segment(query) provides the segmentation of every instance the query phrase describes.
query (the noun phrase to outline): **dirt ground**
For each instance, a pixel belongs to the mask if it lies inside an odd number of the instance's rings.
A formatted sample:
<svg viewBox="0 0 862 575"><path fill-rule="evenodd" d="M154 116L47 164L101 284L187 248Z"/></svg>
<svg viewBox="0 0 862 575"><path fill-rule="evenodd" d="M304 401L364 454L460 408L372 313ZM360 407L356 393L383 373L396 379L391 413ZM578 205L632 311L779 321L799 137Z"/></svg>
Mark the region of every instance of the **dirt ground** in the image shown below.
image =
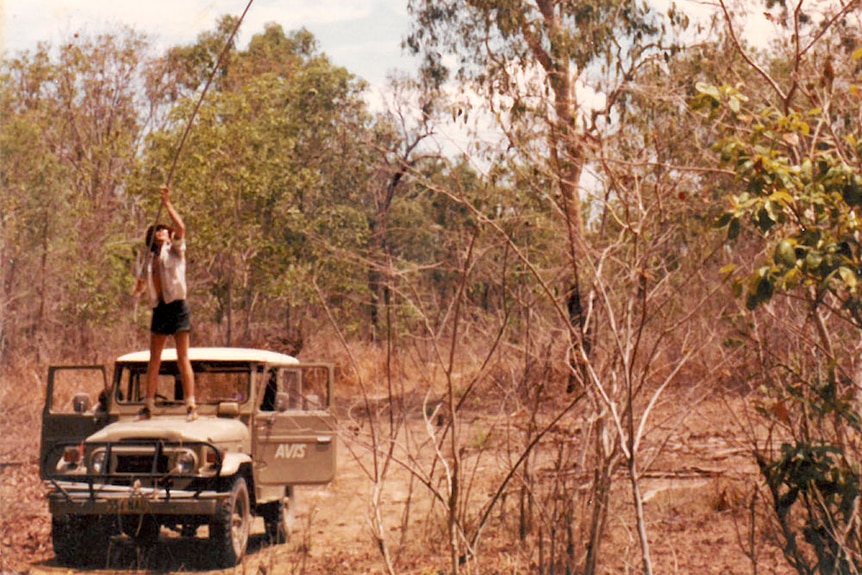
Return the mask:
<svg viewBox="0 0 862 575"><path fill-rule="evenodd" d="M643 484L654 573L704 575L791 574L778 551L760 536L749 538L751 481L755 474L734 413L742 399L729 403L726 399L701 402L683 425L677 428ZM257 524L245 563L230 572L248 574L339 573L386 573L385 564L371 528L373 486L365 471L371 463L369 454L343 438L339 452L339 468L335 482L325 487L299 490L295 530L287 544L273 547L264 540L262 523ZM1 573L73 573L55 563L50 538L50 518L44 496L46 489L38 479L39 409L32 402L7 396L1 398L4 415L0 421L0 561ZM393 472L381 490L382 518L386 526L386 541L398 573L433 575L451 572L443 546L444 531L433 525L423 525L416 508L409 537L401 540L403 504L410 493L420 493L407 474ZM137 549L126 541L112 543L110 573L210 571L211 567L203 541L183 539L163 529L160 544L151 549ZM483 541L479 573L538 573L535 548L516 548L495 539L493 527ZM639 546L630 526L611 517L603 550L602 573L639 573ZM627 484L622 476L617 482L618 502L628 501Z"/></svg>

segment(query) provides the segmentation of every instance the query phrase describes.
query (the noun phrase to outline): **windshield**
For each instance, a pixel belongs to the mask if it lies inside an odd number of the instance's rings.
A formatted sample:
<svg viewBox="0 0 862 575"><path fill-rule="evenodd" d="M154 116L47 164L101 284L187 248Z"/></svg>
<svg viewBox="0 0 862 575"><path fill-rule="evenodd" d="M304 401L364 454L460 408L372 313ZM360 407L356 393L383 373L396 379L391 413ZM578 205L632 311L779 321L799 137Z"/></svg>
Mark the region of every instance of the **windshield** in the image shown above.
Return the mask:
<svg viewBox="0 0 862 575"><path fill-rule="evenodd" d="M243 403L248 401L252 375L258 369L247 362L193 361L192 365L195 376L195 401L200 405L232 401ZM147 363L131 363L119 365L115 377L115 396L118 403L123 404L143 403L145 395ZM184 401L182 383L176 362L163 360L160 370L156 395L156 405L180 404Z"/></svg>

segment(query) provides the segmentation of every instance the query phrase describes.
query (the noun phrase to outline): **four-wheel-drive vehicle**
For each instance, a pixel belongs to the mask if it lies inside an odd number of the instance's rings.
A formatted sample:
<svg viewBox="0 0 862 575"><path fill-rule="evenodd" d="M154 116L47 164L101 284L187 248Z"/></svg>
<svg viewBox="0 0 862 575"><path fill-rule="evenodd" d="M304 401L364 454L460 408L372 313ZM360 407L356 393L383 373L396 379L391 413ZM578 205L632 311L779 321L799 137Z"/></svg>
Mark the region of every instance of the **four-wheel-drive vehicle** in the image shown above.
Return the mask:
<svg viewBox="0 0 862 575"><path fill-rule="evenodd" d="M195 375L195 395L200 418L187 422L175 349L163 351L155 408L149 420L137 418L144 402L149 351L126 354L115 361L111 386L104 366L66 366L50 368L43 417L40 472L48 487L54 551L59 562L74 566L105 566L113 537L126 536L148 544L157 542L162 526L192 537L205 525L215 561L222 567L236 565L244 556L254 515L262 517L269 537L275 542L286 541L294 507L294 486L329 483L334 477L336 460L336 423L331 411L333 368L326 364L303 364L291 356L264 350L232 348L192 348L189 353Z"/></svg>

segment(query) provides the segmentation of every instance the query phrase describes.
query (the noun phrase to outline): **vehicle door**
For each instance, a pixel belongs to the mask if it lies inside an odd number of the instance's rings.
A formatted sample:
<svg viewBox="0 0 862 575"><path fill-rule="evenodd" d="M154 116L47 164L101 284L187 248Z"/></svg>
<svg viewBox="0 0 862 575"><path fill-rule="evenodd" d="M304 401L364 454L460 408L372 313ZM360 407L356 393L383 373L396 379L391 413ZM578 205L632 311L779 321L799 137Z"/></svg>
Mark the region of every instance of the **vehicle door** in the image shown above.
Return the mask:
<svg viewBox="0 0 862 575"><path fill-rule="evenodd" d="M258 404L253 425L253 452L256 485L270 485L322 484L333 480L336 464L336 422L331 410L333 367L326 364L294 364L296 365L271 367L263 373L263 381L259 382Z"/></svg>
<svg viewBox="0 0 862 575"><path fill-rule="evenodd" d="M40 474L43 480L54 472L66 446L75 446L108 423L107 404L108 400L107 385L107 375L104 366L55 366L49 368L45 402L43 410L40 461Z"/></svg>

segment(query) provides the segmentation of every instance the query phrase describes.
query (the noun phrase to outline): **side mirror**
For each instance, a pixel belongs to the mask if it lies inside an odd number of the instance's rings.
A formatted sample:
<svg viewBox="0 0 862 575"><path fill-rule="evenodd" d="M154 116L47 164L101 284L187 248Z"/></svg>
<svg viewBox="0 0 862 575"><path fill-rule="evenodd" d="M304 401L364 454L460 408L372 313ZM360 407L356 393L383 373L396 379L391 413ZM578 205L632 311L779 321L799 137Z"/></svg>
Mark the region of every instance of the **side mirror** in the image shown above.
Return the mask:
<svg viewBox="0 0 862 575"><path fill-rule="evenodd" d="M73 409L76 414L83 414L87 412L90 408L90 398L88 394L83 392L80 392L75 394L72 401Z"/></svg>
<svg viewBox="0 0 862 575"><path fill-rule="evenodd" d="M289 397L288 393L284 392L278 392L276 399L276 412L286 412L289 408Z"/></svg>

